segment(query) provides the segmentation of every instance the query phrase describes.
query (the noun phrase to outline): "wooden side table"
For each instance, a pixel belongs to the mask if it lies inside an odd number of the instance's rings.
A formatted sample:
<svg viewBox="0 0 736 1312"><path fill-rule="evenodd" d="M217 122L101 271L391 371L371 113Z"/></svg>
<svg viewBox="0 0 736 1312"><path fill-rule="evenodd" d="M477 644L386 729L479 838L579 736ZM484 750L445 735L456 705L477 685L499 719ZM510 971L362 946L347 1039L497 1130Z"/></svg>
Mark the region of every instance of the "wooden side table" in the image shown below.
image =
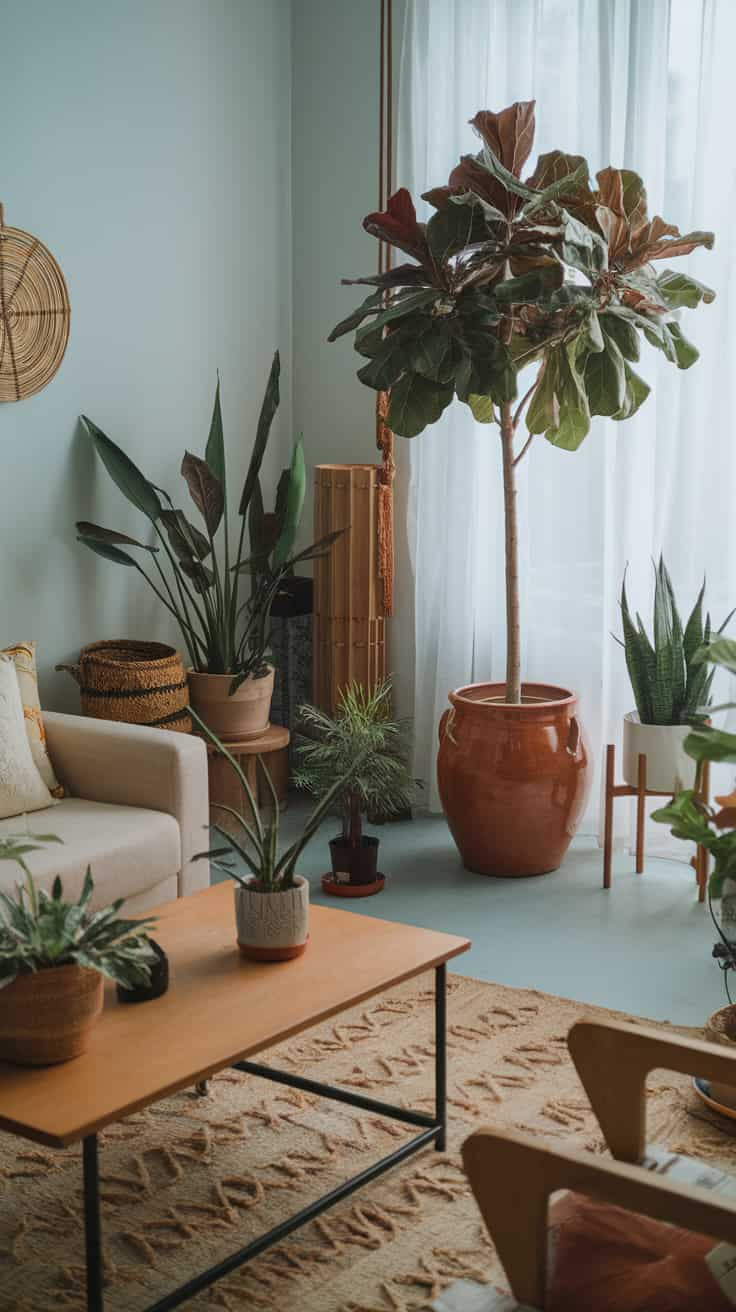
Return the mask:
<svg viewBox="0 0 736 1312"><path fill-rule="evenodd" d="M257 759L260 756L271 777L281 809L286 806L288 796L290 731L284 727L273 724L258 739L246 739L228 742L223 744L239 764L259 805L269 805L270 793ZM245 819L249 819L250 809L244 789L228 761L220 755L212 745L208 743L209 800L212 820L233 833L239 833L238 825L228 813L218 808L224 805L242 813Z"/></svg>
<svg viewBox="0 0 736 1312"><path fill-rule="evenodd" d="M636 834L636 874L642 873L644 866L645 801L647 797L671 797L670 793L658 792L647 787L646 769L647 763L645 754L638 755L638 781L636 787L625 784L615 785L615 745L609 744L606 749L603 888L609 890L611 886L613 819L613 803L615 798L624 796L637 798ZM696 854L691 860L698 886L698 901L705 902L708 874L708 851L698 844ZM700 796L705 803L709 801L710 783L709 761L703 762Z"/></svg>

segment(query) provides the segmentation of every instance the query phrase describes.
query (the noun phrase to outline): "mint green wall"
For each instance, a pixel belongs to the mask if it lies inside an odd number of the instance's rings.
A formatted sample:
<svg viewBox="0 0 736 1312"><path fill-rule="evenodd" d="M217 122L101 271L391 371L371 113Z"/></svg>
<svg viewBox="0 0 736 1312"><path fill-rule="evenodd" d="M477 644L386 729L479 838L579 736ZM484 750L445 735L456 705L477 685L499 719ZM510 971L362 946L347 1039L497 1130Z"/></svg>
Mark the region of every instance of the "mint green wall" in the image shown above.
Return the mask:
<svg viewBox="0 0 736 1312"><path fill-rule="evenodd" d="M85 518L140 535L144 522L113 488L76 422L85 411L132 455L154 481L174 490L185 445L200 452L206 439L217 367L220 371L232 486L242 478L273 349L281 346L284 386L271 467L281 465L291 435L290 7L287 0L27 0L2 6L3 133L0 184L6 222L40 236L59 260L70 288L72 333L61 371L43 392L17 404L0 404L0 514L2 525L0 644L36 637L46 706L77 708L75 685L52 666L77 654L81 644L103 637L140 636L179 640L137 576L93 557L74 540L74 520ZM310 406L302 406L300 422L310 447L322 428Z"/></svg>

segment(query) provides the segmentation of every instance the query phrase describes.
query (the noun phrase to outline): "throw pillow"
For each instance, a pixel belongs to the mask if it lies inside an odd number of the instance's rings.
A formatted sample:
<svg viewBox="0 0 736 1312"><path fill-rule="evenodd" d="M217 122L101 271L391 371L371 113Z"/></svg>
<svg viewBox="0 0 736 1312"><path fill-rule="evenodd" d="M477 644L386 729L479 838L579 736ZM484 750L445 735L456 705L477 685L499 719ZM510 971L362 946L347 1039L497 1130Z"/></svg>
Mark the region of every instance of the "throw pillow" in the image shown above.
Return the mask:
<svg viewBox="0 0 736 1312"><path fill-rule="evenodd" d="M554 1258L547 1303L550 1312L733 1312L733 1306L706 1265L706 1257L717 1245L717 1241L577 1194L567 1194L551 1211L551 1223L554 1228Z"/></svg>
<svg viewBox="0 0 736 1312"><path fill-rule="evenodd" d="M64 789L56 777L48 752L39 696L35 648L34 641L16 644L2 650L0 654L12 657L15 663L23 708L26 731L34 761L48 789L55 798L64 797Z"/></svg>
<svg viewBox="0 0 736 1312"><path fill-rule="evenodd" d="M55 802L34 761L25 726L19 683L13 658L0 655L0 820L53 806Z"/></svg>

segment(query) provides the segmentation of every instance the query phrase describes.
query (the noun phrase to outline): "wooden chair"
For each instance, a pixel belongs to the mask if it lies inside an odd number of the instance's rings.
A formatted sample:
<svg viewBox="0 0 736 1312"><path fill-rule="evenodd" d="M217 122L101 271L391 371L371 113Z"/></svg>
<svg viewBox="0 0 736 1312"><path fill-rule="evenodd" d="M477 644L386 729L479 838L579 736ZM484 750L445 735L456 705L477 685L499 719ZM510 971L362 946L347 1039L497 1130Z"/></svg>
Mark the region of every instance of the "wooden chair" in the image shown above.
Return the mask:
<svg viewBox="0 0 736 1312"><path fill-rule="evenodd" d="M548 1209L551 1194L565 1189L731 1244L736 1243L736 1196L715 1193L724 1174L703 1166L697 1173L708 1188L681 1182L688 1160L663 1154L668 1173L658 1174L656 1161L645 1157L645 1082L650 1071L661 1068L736 1085L736 1056L727 1049L624 1023L575 1023L568 1037L569 1048L614 1160L606 1159L508 1129L479 1129L463 1145L463 1162L486 1226L497 1250L513 1294L513 1300L495 1297L490 1290L471 1285L452 1287L434 1305L438 1312L513 1312L516 1307L544 1310L548 1283Z"/></svg>

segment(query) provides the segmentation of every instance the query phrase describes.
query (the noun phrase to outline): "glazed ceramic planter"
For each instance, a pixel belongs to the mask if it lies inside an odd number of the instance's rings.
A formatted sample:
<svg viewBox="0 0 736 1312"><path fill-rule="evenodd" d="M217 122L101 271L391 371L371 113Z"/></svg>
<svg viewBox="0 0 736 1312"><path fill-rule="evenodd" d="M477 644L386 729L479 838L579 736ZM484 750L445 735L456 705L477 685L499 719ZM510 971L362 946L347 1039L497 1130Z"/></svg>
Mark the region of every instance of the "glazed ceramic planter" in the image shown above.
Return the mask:
<svg viewBox="0 0 736 1312"><path fill-rule="evenodd" d="M295 887L282 891L261 891L255 880L247 887L237 884L234 889L237 936L238 944L242 954L254 960L273 961L289 960L302 954L306 949L308 937L309 884L303 877L295 876Z"/></svg>
<svg viewBox="0 0 736 1312"><path fill-rule="evenodd" d="M687 725L658 725L642 724L636 711L632 711L624 716L623 767L624 780L630 786L636 788L638 784L638 755L643 754L647 757L646 772L646 785L648 790L671 795L686 788L694 787L696 764L684 751L684 741L692 729Z"/></svg>
<svg viewBox="0 0 736 1312"><path fill-rule="evenodd" d="M440 725L438 783L444 811L465 867L478 873L506 877L544 874L559 867L584 811L590 784L589 753L577 713L577 695L556 686L527 683L522 687L522 705L504 703L505 684L472 684L448 695L452 709L444 713Z"/></svg>
<svg viewBox="0 0 736 1312"><path fill-rule="evenodd" d="M229 691L233 676L229 674L209 674L189 670L189 684L190 704L209 728L224 742L259 738L269 728L269 718L274 685L274 668L269 666L267 674L259 678L249 676L231 697Z"/></svg>
<svg viewBox="0 0 736 1312"><path fill-rule="evenodd" d="M22 975L0 991L0 1060L22 1065L41 1066L62 1063L81 1055L89 1046L93 1028L103 1006L104 980L99 972L74 965L65 965Z"/></svg>

